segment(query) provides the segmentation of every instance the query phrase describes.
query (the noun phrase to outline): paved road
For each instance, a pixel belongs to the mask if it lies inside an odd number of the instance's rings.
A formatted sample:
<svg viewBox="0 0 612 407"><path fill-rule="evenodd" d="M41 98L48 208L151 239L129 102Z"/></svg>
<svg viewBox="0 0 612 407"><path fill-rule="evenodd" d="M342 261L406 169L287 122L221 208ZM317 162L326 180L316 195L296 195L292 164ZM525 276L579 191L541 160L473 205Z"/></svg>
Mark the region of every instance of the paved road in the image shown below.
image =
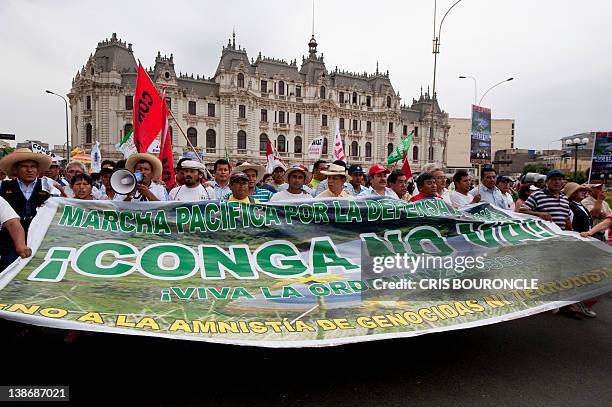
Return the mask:
<svg viewBox="0 0 612 407"><path fill-rule="evenodd" d="M132 405L352 405L412 405L443 406L447 405L612 406L612 294L608 294L594 308L599 314L596 319L580 320L549 313L484 327L412 338L318 349L272 350L125 336L96 334L80 338L73 344L63 343L64 332L34 327L18 336L14 333L23 327L6 321L1 324L3 354L1 384L71 384L71 399L81 401L92 399L140 399Z"/></svg>

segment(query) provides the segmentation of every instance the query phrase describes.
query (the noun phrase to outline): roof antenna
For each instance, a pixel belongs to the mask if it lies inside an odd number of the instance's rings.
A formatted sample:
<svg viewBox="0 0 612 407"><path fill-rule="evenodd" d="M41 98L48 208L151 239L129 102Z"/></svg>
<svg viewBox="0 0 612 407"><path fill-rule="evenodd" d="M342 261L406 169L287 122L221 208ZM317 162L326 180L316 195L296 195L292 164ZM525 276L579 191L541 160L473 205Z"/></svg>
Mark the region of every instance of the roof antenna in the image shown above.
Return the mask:
<svg viewBox="0 0 612 407"><path fill-rule="evenodd" d="M315 13L315 7L314 0L312 2L312 36L314 39L314 31Z"/></svg>

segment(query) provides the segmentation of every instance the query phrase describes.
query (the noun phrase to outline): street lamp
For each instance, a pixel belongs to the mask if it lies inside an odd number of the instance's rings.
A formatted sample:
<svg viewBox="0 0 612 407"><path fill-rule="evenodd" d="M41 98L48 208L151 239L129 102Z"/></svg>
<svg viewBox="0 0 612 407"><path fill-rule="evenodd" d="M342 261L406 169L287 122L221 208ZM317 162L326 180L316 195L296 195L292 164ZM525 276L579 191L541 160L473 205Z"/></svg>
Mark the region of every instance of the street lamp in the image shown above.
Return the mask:
<svg viewBox="0 0 612 407"><path fill-rule="evenodd" d="M63 96L53 92L49 90L46 90L45 92L59 97L64 100L65 104L66 127L66 163L70 162L69 157L70 152L69 143L69 131L68 110L68 104L67 99Z"/></svg>
<svg viewBox="0 0 612 407"><path fill-rule="evenodd" d="M574 181L577 182L577 168L578 148L581 146L587 145L589 141L589 139L585 137L586 138L579 139L581 138L577 137L573 139L567 139L564 144L568 147L574 147L575 149L574 177Z"/></svg>
<svg viewBox="0 0 612 407"><path fill-rule="evenodd" d="M474 105L478 104L477 103L477 81L475 77L467 75L462 75L458 77L461 79L471 78L474 82Z"/></svg>
<svg viewBox="0 0 612 407"><path fill-rule="evenodd" d="M482 102L482 101L489 91L498 86L506 82L512 81L515 78L511 77L509 78L504 80L497 83L489 88L483 95L480 99L478 105L480 106Z"/></svg>
<svg viewBox="0 0 612 407"><path fill-rule="evenodd" d="M442 26L444 21L446 17L449 13L456 5L463 0L458 0L453 3L447 10L444 15L440 23L438 31L436 32L437 1L434 0L433 33L433 50L434 58L433 75L431 113L431 118L430 135L429 146L432 146L434 131L434 103L437 98L436 93L436 82L437 60L437 54L439 54L441 33ZM446 157L443 157L444 162ZM446 149L444 151L446 154Z"/></svg>

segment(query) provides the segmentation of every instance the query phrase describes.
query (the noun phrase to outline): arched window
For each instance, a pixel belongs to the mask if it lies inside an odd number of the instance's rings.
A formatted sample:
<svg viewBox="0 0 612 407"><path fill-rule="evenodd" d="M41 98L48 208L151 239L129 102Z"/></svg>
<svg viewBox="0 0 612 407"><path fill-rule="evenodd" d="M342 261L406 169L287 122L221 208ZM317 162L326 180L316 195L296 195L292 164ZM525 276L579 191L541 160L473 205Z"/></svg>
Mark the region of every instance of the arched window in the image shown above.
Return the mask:
<svg viewBox="0 0 612 407"><path fill-rule="evenodd" d="M92 144L93 142L93 131L91 123L87 123L86 126L85 143L88 144Z"/></svg>
<svg viewBox="0 0 612 407"><path fill-rule="evenodd" d="M237 132L237 145L238 151L241 155L242 154L246 153L247 145L247 136L245 131L241 130Z"/></svg>
<svg viewBox="0 0 612 407"><path fill-rule="evenodd" d="M389 143L387 147L387 153L388 157L393 151L393 147L394 149L393 143Z"/></svg>
<svg viewBox="0 0 612 407"><path fill-rule="evenodd" d="M325 99L326 97L326 88L323 86L321 86L320 89L320 95L319 95L321 99Z"/></svg>
<svg viewBox="0 0 612 407"><path fill-rule="evenodd" d="M284 81L279 81L278 84L278 94L281 95L285 95L285 85Z"/></svg>
<svg viewBox="0 0 612 407"><path fill-rule="evenodd" d="M372 156L372 146L370 142L367 142L365 146L365 154L366 158L371 158Z"/></svg>
<svg viewBox="0 0 612 407"><path fill-rule="evenodd" d="M414 146L413 148L413 152L412 157L413 161L418 161L419 157L419 151L418 146Z"/></svg>
<svg viewBox="0 0 612 407"><path fill-rule="evenodd" d="M427 158L431 161L435 160L434 159L434 150L433 146L430 146L429 149L429 158Z"/></svg>
<svg viewBox="0 0 612 407"><path fill-rule="evenodd" d="M206 144L207 152L214 153L215 153L216 147L216 134L215 130L209 128L206 132Z"/></svg>
<svg viewBox="0 0 612 407"><path fill-rule="evenodd" d="M174 127L170 126L169 127L170 143L172 144L174 143L173 134L173 128Z"/></svg>
<svg viewBox="0 0 612 407"><path fill-rule="evenodd" d="M358 99L357 94L358 93L354 92L352 94L352 104L356 104L358 103Z"/></svg>
<svg viewBox="0 0 612 407"><path fill-rule="evenodd" d="M286 152L286 139L284 135L279 135L277 139L277 149L279 153L283 153Z"/></svg>
<svg viewBox="0 0 612 407"><path fill-rule="evenodd" d="M300 136L296 136L294 139L294 153L299 154L303 153L302 152L302 139Z"/></svg>
<svg viewBox="0 0 612 407"><path fill-rule="evenodd" d="M198 144L197 135L197 131L195 128L191 127L190 126L187 130L187 137L192 146L196 147Z"/></svg>
<svg viewBox="0 0 612 407"><path fill-rule="evenodd" d="M392 104L391 98L390 96L387 96L387 108L391 108L391 102Z"/></svg>
<svg viewBox="0 0 612 407"><path fill-rule="evenodd" d="M260 144L259 148L260 152L260 155L266 155L267 150L268 136L264 133L262 133L259 138L259 144Z"/></svg>
<svg viewBox="0 0 612 407"><path fill-rule="evenodd" d="M124 125L124 136L133 131L133 125L130 123L128 123Z"/></svg>
<svg viewBox="0 0 612 407"><path fill-rule="evenodd" d="M327 155L328 153L328 140L326 136L323 141L322 153L323 155Z"/></svg>
<svg viewBox="0 0 612 407"><path fill-rule="evenodd" d="M237 83L239 88L244 88L244 75L241 73L239 73L237 77Z"/></svg>
<svg viewBox="0 0 612 407"><path fill-rule="evenodd" d="M355 157L359 156L358 155L358 145L357 141L353 141L351 144L350 151L350 156Z"/></svg>

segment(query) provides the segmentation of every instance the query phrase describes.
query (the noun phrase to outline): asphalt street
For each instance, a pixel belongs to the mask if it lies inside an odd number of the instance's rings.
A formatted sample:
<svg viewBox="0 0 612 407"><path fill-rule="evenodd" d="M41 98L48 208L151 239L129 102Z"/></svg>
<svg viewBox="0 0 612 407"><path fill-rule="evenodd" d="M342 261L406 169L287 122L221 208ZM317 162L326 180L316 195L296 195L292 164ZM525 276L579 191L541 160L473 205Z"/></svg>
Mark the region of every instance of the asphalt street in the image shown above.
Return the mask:
<svg viewBox="0 0 612 407"><path fill-rule="evenodd" d="M550 312L489 326L410 338L332 347L281 350L232 346L106 334L81 335L73 344L64 342L65 331L34 327L2 321L2 385L69 384L71 401L90 406L93 402L108 401L129 405L317 405L350 406L411 405L442 406L450 405L567 406L611 406L612 400L612 294L607 294L594 307L598 318L582 320Z"/></svg>

